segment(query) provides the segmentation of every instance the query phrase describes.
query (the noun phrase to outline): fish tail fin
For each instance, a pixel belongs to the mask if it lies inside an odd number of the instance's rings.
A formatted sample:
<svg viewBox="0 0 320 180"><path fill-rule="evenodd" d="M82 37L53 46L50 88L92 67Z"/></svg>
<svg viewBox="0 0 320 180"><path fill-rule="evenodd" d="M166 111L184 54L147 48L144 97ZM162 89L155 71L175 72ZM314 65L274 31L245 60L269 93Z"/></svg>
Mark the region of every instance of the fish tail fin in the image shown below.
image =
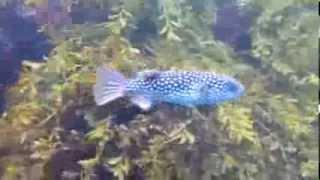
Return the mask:
<svg viewBox="0 0 320 180"><path fill-rule="evenodd" d="M96 83L93 88L93 92L95 101L97 105L103 105L121 97L125 96L125 89L128 81L127 80L121 73L115 70L109 69L110 68L98 67L96 73Z"/></svg>

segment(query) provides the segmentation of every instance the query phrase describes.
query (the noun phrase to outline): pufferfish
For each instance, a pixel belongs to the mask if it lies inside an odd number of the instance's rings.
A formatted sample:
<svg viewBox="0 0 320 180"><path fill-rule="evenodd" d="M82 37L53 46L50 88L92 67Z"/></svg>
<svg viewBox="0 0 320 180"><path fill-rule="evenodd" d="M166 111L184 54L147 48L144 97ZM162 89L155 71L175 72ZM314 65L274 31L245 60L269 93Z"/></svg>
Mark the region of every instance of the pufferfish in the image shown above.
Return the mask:
<svg viewBox="0 0 320 180"><path fill-rule="evenodd" d="M148 110L154 105L162 102L189 107L203 106L213 106L229 100L237 99L244 94L244 87L240 82L229 76L218 74L211 72L172 71L159 71L155 70L139 72L134 78L128 79L118 71L109 68L99 67L96 73L97 76L96 83L93 88L94 99L97 105L103 105L122 97L129 97L132 103L144 110Z"/></svg>

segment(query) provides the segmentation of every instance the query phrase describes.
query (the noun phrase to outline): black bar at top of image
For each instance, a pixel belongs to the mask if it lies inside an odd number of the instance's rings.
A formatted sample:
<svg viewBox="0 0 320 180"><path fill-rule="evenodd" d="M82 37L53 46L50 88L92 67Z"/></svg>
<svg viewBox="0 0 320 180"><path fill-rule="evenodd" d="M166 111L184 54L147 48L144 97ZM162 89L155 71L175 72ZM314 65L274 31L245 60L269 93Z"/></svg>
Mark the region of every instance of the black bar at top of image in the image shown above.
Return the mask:
<svg viewBox="0 0 320 180"><path fill-rule="evenodd" d="M318 14L320 17L320 0L318 3Z"/></svg>

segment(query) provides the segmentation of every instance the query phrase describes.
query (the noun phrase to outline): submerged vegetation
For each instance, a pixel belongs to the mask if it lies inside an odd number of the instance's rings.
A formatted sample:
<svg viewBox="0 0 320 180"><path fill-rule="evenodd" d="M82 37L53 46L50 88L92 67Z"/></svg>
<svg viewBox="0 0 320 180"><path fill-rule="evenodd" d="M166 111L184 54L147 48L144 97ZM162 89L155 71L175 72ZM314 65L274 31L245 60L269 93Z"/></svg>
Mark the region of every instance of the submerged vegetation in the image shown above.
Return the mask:
<svg viewBox="0 0 320 180"><path fill-rule="evenodd" d="M0 119L0 179L113 179L188 180L199 179L236 180L271 179L296 180L300 179L311 180L319 179L317 109L319 80L317 58L317 16L311 7L313 1L298 1L294 0L276 1L242 0L224 2L220 1L170 0L104 0L86 1L78 0L73 4L68 1L61 1L61 6L66 7L95 7L109 12L109 18L102 22L68 25L57 28L56 32L61 32L58 37L47 32L57 44L46 61L41 63L24 62L20 80L6 91L7 108ZM95 68L103 65L110 66L130 75L145 69L176 69L213 71L233 75L246 85L246 95L239 101L208 109L190 109L160 105L150 112L142 112L124 98L103 107L96 107L92 95L92 87L95 82ZM261 14L255 18L251 24L250 35L252 48L241 51L235 51L230 44L218 41L213 33L217 10L231 3L244 13L249 9L261 9ZM29 4L48 3L44 0L25 0Z"/></svg>

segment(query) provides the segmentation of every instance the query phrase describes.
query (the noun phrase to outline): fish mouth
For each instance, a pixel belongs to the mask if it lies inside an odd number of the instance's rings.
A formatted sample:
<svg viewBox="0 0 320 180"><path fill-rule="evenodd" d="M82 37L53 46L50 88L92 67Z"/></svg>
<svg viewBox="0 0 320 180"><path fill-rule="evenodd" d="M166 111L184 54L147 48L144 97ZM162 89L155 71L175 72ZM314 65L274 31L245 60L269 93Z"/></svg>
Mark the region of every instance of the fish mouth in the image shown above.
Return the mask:
<svg viewBox="0 0 320 180"><path fill-rule="evenodd" d="M233 93L232 98L236 98L244 95L245 93L245 88L243 84L235 79L230 77L227 77L228 81L228 89L230 93L231 91L232 95Z"/></svg>
<svg viewBox="0 0 320 180"><path fill-rule="evenodd" d="M245 95L245 89L244 85L239 82L238 83L238 96L240 97L244 95Z"/></svg>
<svg viewBox="0 0 320 180"><path fill-rule="evenodd" d="M245 88L243 84L238 81L236 81L234 82L237 88L237 89L234 93L234 98L237 99L241 99L239 98L245 95Z"/></svg>

